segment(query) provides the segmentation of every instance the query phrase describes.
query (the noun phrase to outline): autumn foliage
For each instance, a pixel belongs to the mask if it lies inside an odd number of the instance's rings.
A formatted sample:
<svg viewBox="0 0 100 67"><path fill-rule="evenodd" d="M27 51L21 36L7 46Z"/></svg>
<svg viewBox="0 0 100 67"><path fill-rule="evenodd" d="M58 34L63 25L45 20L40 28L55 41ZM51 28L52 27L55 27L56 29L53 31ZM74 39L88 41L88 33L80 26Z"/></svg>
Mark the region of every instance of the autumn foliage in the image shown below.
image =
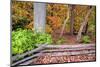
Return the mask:
<svg viewBox="0 0 100 67"><path fill-rule="evenodd" d="M24 2L20 1L22 2L13 1L12 4L12 29L14 30L18 28L27 28L33 30L34 25L34 21L33 17L34 19L33 10L34 10L33 6L33 2ZM61 30L62 24L63 26L64 21L67 17L68 7L70 5L60 4L54 4L48 3L46 8L47 12L47 14L46 21L47 19L46 28L46 32L51 33L56 31L57 30ZM88 10L88 6L82 5L84 6L78 5L74 5L74 12L73 10L74 14L74 32L75 32L77 33L83 20L84 20L84 18ZM93 31L94 28L95 26L94 23L95 25L95 6L94 9L92 12L91 16L89 17L88 26L89 24L88 31L89 32L91 32L91 30ZM66 29L65 27L66 32L69 32L70 28L70 20L68 20L68 22L66 24ZM92 25L93 29L91 29L91 28L90 25L91 27Z"/></svg>

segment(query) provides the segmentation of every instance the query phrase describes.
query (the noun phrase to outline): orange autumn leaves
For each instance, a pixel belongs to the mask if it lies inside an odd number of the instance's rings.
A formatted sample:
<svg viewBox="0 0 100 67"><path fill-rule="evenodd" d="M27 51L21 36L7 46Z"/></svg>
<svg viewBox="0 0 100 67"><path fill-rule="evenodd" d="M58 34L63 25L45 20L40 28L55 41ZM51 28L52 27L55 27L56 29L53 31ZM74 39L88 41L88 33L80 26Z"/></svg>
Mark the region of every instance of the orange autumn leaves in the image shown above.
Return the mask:
<svg viewBox="0 0 100 67"><path fill-rule="evenodd" d="M57 29L61 27L61 21L60 17L54 16L47 16L47 19L51 22L48 22L49 26L50 24L53 30Z"/></svg>
<svg viewBox="0 0 100 67"><path fill-rule="evenodd" d="M34 17L33 12L34 14L33 2L18 2L14 1L16 2L12 2L12 20L15 27L16 25L17 27L18 23L24 24L19 26L24 26L24 27L29 29L34 30L33 27L34 29ZM46 17L46 32L50 33L54 32L62 27L63 24L65 19L67 18L68 6L69 5L63 4L47 4L46 8L46 12L47 16ZM77 32L79 30L81 23L82 22L84 17L86 14L88 10L87 7L89 6L74 5L75 9L74 7L74 33L75 31ZM70 29L70 21L69 19L67 24L66 22L66 27L67 33ZM89 17L89 22L91 22L93 17L94 15L95 17L95 14L91 14L90 19ZM94 13L96 12L94 11L93 11Z"/></svg>

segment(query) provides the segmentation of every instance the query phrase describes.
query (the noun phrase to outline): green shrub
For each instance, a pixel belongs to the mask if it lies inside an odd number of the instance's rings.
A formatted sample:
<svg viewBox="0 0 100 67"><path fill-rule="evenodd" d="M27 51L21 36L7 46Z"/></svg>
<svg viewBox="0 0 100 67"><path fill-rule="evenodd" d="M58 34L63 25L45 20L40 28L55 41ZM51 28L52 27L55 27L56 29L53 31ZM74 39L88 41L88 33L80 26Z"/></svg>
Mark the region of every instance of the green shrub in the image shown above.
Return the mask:
<svg viewBox="0 0 100 67"><path fill-rule="evenodd" d="M33 46L34 43L33 38L34 40L33 36L33 32L30 30L26 30L18 29L17 31L13 31L12 34L12 53L15 54L20 54L26 51L30 50L34 48L34 44Z"/></svg>
<svg viewBox="0 0 100 67"><path fill-rule="evenodd" d="M52 39L50 34L42 33L34 33L30 30L24 29L26 30L18 29L16 31L12 31L12 53L13 55L18 54L20 54L33 49L37 47L36 44L42 44L46 43L47 44L51 44L52 43Z"/></svg>
<svg viewBox="0 0 100 67"><path fill-rule="evenodd" d="M82 37L82 42L85 43L90 43L91 41L90 37L87 35L86 35Z"/></svg>
<svg viewBox="0 0 100 67"><path fill-rule="evenodd" d="M35 44L42 44L46 43L47 44L51 44L52 42L52 38L50 34L44 33L35 33L33 34L35 39L34 40Z"/></svg>

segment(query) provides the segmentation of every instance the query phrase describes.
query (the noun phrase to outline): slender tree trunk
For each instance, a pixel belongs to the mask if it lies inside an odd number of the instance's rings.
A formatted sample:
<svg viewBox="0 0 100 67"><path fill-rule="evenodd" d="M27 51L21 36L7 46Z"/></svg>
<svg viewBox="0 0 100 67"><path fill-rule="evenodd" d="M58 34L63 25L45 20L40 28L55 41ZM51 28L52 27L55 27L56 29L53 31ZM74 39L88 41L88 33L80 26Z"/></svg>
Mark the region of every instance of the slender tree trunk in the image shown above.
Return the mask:
<svg viewBox="0 0 100 67"><path fill-rule="evenodd" d="M87 34L88 26L88 22L87 22L85 30L85 34Z"/></svg>
<svg viewBox="0 0 100 67"><path fill-rule="evenodd" d="M44 3L34 3L34 28L35 32L45 32L45 28L46 20L46 4Z"/></svg>
<svg viewBox="0 0 100 67"><path fill-rule="evenodd" d="M83 29L86 24L87 24L89 15L90 15L93 8L94 7L90 8L86 15L82 24L79 30L77 37L77 41L79 42L81 38L81 34Z"/></svg>
<svg viewBox="0 0 100 67"><path fill-rule="evenodd" d="M70 5L70 34L73 35L73 31L74 23L74 5Z"/></svg>
<svg viewBox="0 0 100 67"><path fill-rule="evenodd" d="M88 26L88 21L84 27L83 32L83 34L87 34Z"/></svg>
<svg viewBox="0 0 100 67"><path fill-rule="evenodd" d="M61 29L60 38L62 37L66 24L69 18L69 10L70 12L69 8L69 4L68 6L67 17L65 20Z"/></svg>

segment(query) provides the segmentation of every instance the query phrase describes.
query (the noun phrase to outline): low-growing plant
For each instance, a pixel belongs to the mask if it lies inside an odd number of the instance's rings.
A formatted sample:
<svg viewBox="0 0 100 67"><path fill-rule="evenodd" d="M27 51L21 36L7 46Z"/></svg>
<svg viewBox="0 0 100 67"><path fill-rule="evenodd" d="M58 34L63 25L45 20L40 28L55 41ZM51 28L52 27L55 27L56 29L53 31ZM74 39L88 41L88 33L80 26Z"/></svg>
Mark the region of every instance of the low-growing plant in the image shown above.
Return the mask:
<svg viewBox="0 0 100 67"><path fill-rule="evenodd" d="M52 38L50 34L44 33L35 33L33 34L35 39L34 40L35 44L42 44L46 43L47 44L51 44L52 42Z"/></svg>
<svg viewBox="0 0 100 67"><path fill-rule="evenodd" d="M88 35L84 35L82 38L82 42L85 43L90 43L91 41L90 37Z"/></svg>
<svg viewBox="0 0 100 67"><path fill-rule="evenodd" d="M61 44L65 42L64 38L59 38L56 43L59 44Z"/></svg>
<svg viewBox="0 0 100 67"><path fill-rule="evenodd" d="M34 40L33 36L33 32L31 30L27 30L17 29L16 31L12 31L12 53L15 54L20 54L26 51L30 50L34 48L34 43L33 38Z"/></svg>
<svg viewBox="0 0 100 67"><path fill-rule="evenodd" d="M25 30L21 29L17 29L16 31L12 31L12 54L14 55L24 53L24 52L29 51L37 47L36 44L46 44L44 43L48 44L51 44L52 42L52 38L50 34L44 33L35 33L30 30L24 29Z"/></svg>

